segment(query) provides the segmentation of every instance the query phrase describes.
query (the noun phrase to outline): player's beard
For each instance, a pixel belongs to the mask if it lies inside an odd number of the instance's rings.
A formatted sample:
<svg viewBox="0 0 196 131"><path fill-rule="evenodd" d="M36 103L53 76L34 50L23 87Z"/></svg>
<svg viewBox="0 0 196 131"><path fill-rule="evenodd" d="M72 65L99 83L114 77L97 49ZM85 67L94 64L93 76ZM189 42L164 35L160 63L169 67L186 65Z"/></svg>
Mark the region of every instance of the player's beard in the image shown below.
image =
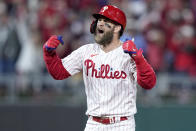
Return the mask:
<svg viewBox="0 0 196 131"><path fill-rule="evenodd" d="M98 33L97 29L94 36L94 38L96 43L100 44L101 45L106 46L110 44L113 38L113 34L114 28L110 30L111 31L106 32L105 31L103 35Z"/></svg>

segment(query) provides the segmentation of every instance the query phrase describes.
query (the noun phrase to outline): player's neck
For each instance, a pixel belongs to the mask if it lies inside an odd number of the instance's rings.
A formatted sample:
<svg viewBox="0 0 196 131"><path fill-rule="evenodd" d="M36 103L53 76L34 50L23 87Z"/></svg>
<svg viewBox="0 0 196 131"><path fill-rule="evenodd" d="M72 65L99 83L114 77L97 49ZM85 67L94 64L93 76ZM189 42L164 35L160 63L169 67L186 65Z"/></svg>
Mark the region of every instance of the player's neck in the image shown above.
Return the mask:
<svg viewBox="0 0 196 131"><path fill-rule="evenodd" d="M116 38L117 39L114 38L110 43L105 46L101 46L101 48L105 53L106 51L106 53L111 51L117 48L123 44L121 43L120 39Z"/></svg>

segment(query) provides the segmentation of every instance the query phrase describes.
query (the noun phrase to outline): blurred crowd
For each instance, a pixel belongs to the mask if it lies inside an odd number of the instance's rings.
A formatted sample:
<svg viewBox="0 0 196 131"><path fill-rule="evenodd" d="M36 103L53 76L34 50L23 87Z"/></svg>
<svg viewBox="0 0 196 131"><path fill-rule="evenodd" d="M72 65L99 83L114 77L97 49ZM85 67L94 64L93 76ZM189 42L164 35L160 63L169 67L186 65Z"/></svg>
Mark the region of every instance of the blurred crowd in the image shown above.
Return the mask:
<svg viewBox="0 0 196 131"><path fill-rule="evenodd" d="M91 21L89 14L96 11L103 4L107 4L101 1L81 0L21 0L1 0L0 3L0 51L0 73L13 73L24 74L43 72L45 71L45 67L43 63L42 50L42 46L51 35L63 35L63 39L66 44L57 49L58 54L61 58L66 56L73 50L84 44L88 41L93 41L88 39L92 39L89 35L89 25Z"/></svg>
<svg viewBox="0 0 196 131"><path fill-rule="evenodd" d="M52 35L62 35L65 42L65 44L60 46L57 50L58 55L62 58L68 55L68 54L82 45L94 42L92 33L90 34L89 30L92 19L91 14L97 12L103 5L110 4L114 5L122 9L126 13L127 19L127 25L124 34L120 39L123 41L133 37L135 38L136 47L143 49L145 57L146 57L157 73L162 72L166 72L194 77L196 76L196 0L0 0L0 73L14 73L20 76L31 74L47 73L43 59L42 47L45 41Z"/></svg>
<svg viewBox="0 0 196 131"><path fill-rule="evenodd" d="M144 49L144 54L157 72L169 72L187 74L191 76L196 76L196 20L196 0L115 0L54 0L0 0L0 72L3 73L15 72L20 73L32 73L44 71L44 66L42 58L42 51L41 51L43 43L53 34L59 35L63 35L66 44L57 49L58 55L62 58L69 54L73 50L84 44L93 42L93 36L89 33L89 29L92 19L91 14L97 12L103 5L108 4L116 5L125 11L127 16L127 23L126 30L123 37L120 39L127 39L127 37L134 37L137 47Z"/></svg>

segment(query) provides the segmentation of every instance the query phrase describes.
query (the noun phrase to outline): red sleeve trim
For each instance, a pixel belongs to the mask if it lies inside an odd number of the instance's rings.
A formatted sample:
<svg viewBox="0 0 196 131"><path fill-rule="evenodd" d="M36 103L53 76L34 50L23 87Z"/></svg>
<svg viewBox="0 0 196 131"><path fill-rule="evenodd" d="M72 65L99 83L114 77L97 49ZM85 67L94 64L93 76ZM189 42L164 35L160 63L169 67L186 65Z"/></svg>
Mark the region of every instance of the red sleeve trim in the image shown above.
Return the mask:
<svg viewBox="0 0 196 131"><path fill-rule="evenodd" d="M139 61L136 61L137 77L138 84L143 88L146 89L151 89L155 86L156 82L156 75L153 69L150 64L147 64L149 63L145 60L146 59L142 57Z"/></svg>
<svg viewBox="0 0 196 131"><path fill-rule="evenodd" d="M62 63L60 58L57 55L55 50L51 51L48 51L44 48L43 47L44 59L45 63L48 71L54 79L58 80L62 80L69 77L70 76L71 76L69 72L65 69Z"/></svg>

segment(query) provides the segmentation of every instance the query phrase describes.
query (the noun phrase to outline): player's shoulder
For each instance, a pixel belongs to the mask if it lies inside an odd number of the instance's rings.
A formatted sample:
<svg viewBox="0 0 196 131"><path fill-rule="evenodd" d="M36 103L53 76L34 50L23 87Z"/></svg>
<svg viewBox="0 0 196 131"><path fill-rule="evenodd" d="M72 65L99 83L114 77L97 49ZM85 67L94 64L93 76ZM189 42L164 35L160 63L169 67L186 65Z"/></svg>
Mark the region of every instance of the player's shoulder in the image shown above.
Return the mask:
<svg viewBox="0 0 196 131"><path fill-rule="evenodd" d="M98 45L95 43L88 43L90 44L86 44L80 47L82 49L88 51L97 50L98 49Z"/></svg>

